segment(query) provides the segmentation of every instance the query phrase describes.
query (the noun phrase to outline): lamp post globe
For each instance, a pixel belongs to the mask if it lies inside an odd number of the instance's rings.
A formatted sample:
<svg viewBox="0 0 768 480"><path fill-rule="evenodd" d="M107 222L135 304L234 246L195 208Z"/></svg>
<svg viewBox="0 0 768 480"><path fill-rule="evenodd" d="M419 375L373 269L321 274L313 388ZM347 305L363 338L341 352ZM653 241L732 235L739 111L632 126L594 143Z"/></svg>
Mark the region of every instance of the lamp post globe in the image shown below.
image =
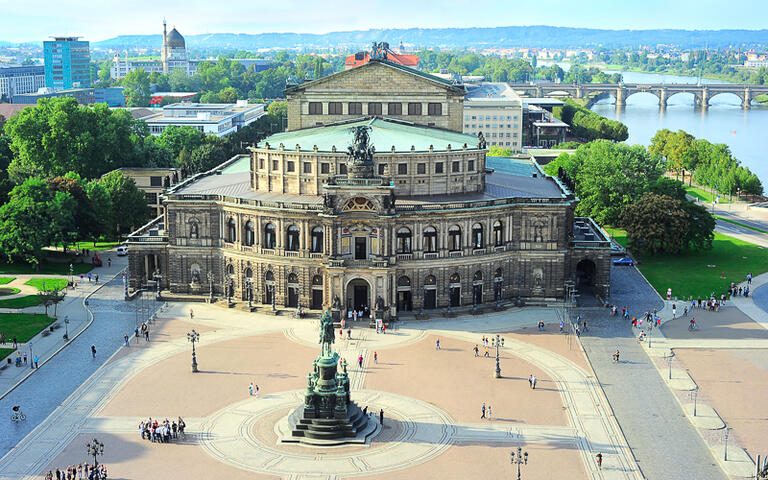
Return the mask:
<svg viewBox="0 0 768 480"><path fill-rule="evenodd" d="M192 343L192 372L195 373L199 372L196 357L195 343L199 341L199 333L193 330L187 334L188 341Z"/></svg>

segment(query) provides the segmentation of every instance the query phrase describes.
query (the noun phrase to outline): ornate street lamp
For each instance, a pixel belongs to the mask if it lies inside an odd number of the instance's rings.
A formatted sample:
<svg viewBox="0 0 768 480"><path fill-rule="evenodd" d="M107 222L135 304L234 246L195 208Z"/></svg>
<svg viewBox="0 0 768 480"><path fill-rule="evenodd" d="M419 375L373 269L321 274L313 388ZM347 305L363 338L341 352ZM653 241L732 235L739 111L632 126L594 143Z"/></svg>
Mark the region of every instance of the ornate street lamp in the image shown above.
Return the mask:
<svg viewBox="0 0 768 480"><path fill-rule="evenodd" d="M502 378L500 364L500 347L503 347L504 343L504 338L497 334L495 338L491 338L492 346L496 348L496 359L495 378Z"/></svg>
<svg viewBox="0 0 768 480"><path fill-rule="evenodd" d="M268 286L271 292L271 310L272 312L276 312L276 306L275 289L275 285L273 284Z"/></svg>
<svg viewBox="0 0 768 480"><path fill-rule="evenodd" d="M731 428L732 427L726 426L724 431L725 435L724 450L724 461L728 460L727 456L728 442L729 435Z"/></svg>
<svg viewBox="0 0 768 480"><path fill-rule="evenodd" d="M124 299L127 300L129 299L129 268L126 268L123 278L124 286Z"/></svg>
<svg viewBox="0 0 768 480"><path fill-rule="evenodd" d="M64 320L65 326L65 333L63 337L64 340L68 340L68 326L70 322L69 321L68 316L65 316Z"/></svg>
<svg viewBox="0 0 768 480"><path fill-rule="evenodd" d="M694 389L691 391L691 395L693 399L694 404L693 409L693 416L696 417L697 415L697 397L699 388L697 384Z"/></svg>
<svg viewBox="0 0 768 480"><path fill-rule="evenodd" d="M104 451L104 444L100 442L95 438L90 442L86 444L87 455L93 456L94 460L93 467L96 468L98 467L97 455L103 455Z"/></svg>
<svg viewBox="0 0 768 480"><path fill-rule="evenodd" d="M510 452L511 462L513 465L517 464L517 480L521 480L521 465L527 465L528 452L522 452L522 448L518 446L516 454L514 451Z"/></svg>
<svg viewBox="0 0 768 480"><path fill-rule="evenodd" d="M162 276L159 271L160 270L156 270L153 274L153 279L156 283L156 300L160 300L161 298L161 284L160 282L162 278Z"/></svg>
<svg viewBox="0 0 768 480"><path fill-rule="evenodd" d="M231 307L232 301L231 297L232 295L232 289L233 275L231 274L226 274L225 277L224 284L223 286L226 293L227 305Z"/></svg>
<svg viewBox="0 0 768 480"><path fill-rule="evenodd" d="M69 281L72 286L74 286L73 273L73 264L70 263L69 266Z"/></svg>
<svg viewBox="0 0 768 480"><path fill-rule="evenodd" d="M198 372L198 366L197 362L196 357L195 343L199 341L200 334L193 329L192 331L187 334L188 341L192 343L192 372Z"/></svg>

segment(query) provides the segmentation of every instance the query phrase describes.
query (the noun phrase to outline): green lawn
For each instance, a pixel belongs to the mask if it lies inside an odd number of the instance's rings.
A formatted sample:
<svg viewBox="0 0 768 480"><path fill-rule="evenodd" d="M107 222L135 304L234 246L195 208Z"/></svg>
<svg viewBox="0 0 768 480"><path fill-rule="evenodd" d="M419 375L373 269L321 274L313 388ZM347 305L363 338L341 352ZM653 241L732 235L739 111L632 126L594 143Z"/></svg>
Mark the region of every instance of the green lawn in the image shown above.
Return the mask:
<svg viewBox="0 0 768 480"><path fill-rule="evenodd" d="M685 187L687 194L704 202L711 204L713 200L713 196L711 192L702 188L698 187ZM724 204L731 203L727 195L720 194L720 198L719 203Z"/></svg>
<svg viewBox="0 0 768 480"><path fill-rule="evenodd" d="M666 295L667 288L672 288L673 296L686 299L690 296L703 298L714 292L719 295L725 291L732 281L737 283L745 280L746 274L750 272L755 276L768 270L768 250L758 246L715 232L712 251L685 251L680 254L667 254L645 255L641 257L642 263L637 267L662 296ZM623 230L610 228L608 230L620 244L626 246L626 235ZM720 277L724 271L725 278Z"/></svg>
<svg viewBox="0 0 768 480"><path fill-rule="evenodd" d="M0 285L4 285L9 283L13 281L17 277L0 277Z"/></svg>
<svg viewBox="0 0 768 480"><path fill-rule="evenodd" d="M14 349L4 348L0 348L0 360L4 360L5 358L6 357L15 351Z"/></svg>
<svg viewBox="0 0 768 480"><path fill-rule="evenodd" d="M95 247L93 241L79 241L73 246L67 248L87 249L93 251L100 251L109 250L117 247L121 243L116 241L111 242L97 241Z"/></svg>
<svg viewBox="0 0 768 480"><path fill-rule="evenodd" d="M12 308L17 309L29 307L38 305L42 302L38 295L29 295L27 296L19 297L11 299L4 300L0 300L0 308Z"/></svg>
<svg viewBox="0 0 768 480"><path fill-rule="evenodd" d="M55 319L42 314L0 313L0 331L4 332L7 340L11 339L15 336L18 342L23 343L28 341L43 329L49 326Z"/></svg>
<svg viewBox="0 0 768 480"><path fill-rule="evenodd" d="M768 231L752 226L736 221L720 216L716 215L714 217L719 220L739 226L748 229L762 233L768 234Z"/></svg>
<svg viewBox="0 0 768 480"><path fill-rule="evenodd" d="M0 292L0 296L7 296L14 295L20 292L20 289L12 287L1 287L4 289L8 289L11 291L9 292Z"/></svg>
<svg viewBox="0 0 768 480"><path fill-rule="evenodd" d="M67 284L67 279L47 278L35 278L29 280L24 284L32 286L40 290L42 290L44 286L48 290L54 289L59 290L65 288Z"/></svg>
<svg viewBox="0 0 768 480"><path fill-rule="evenodd" d="M15 263L11 264L2 262L0 265L0 274L48 274L69 275L69 263L42 263L37 271L33 265L26 263ZM89 263L79 263L73 265L73 272L78 275L82 273L86 273L92 270L93 266Z"/></svg>

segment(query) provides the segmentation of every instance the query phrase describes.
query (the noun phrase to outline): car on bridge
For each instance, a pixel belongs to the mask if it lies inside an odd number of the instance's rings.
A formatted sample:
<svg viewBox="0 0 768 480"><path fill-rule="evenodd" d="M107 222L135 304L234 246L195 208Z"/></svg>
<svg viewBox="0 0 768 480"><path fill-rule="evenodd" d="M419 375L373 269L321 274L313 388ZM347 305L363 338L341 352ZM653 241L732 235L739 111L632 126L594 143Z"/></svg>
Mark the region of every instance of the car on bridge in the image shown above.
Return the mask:
<svg viewBox="0 0 768 480"><path fill-rule="evenodd" d="M628 257L623 257L613 261L613 264L619 266L624 265L629 266L633 266L634 262L632 258Z"/></svg>

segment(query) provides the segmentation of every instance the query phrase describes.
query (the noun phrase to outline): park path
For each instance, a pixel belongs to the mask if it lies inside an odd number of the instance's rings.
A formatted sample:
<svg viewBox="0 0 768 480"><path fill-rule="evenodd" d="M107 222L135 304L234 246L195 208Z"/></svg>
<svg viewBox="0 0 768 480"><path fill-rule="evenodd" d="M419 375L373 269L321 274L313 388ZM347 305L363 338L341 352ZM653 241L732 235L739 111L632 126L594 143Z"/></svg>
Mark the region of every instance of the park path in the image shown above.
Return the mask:
<svg viewBox="0 0 768 480"><path fill-rule="evenodd" d="M635 338L628 322L608 315L608 308L582 310L582 314L589 322L590 332L581 336L581 340L596 375L612 407L619 424L645 477L651 480L726 479L725 475L719 467L700 435L685 416L676 399L663 380L649 357ZM664 304L658 295L635 268L614 267L612 273L611 295L608 301L620 307L629 307L631 314L640 315L647 310L662 309ZM615 364L610 356L618 349L621 353L621 364Z"/></svg>

